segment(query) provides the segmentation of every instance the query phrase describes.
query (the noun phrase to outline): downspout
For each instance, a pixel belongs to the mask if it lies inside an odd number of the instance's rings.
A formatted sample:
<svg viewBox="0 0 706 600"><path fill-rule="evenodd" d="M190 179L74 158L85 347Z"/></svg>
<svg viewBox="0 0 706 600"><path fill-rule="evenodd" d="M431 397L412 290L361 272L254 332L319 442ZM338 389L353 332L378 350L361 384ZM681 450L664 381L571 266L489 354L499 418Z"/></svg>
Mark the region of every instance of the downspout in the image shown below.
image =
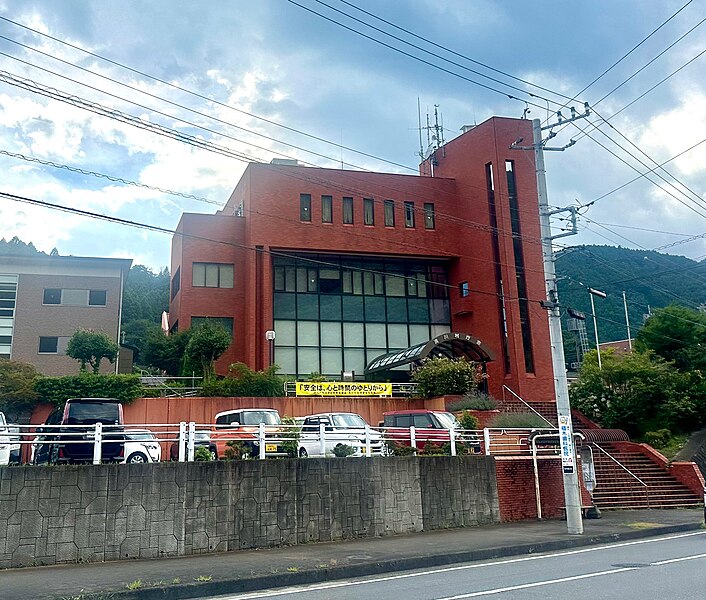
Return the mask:
<svg viewBox="0 0 706 600"><path fill-rule="evenodd" d="M115 367L115 374L117 375L119 370L120 350L120 337L122 322L123 299L124 283L124 272L122 266L120 269L120 290L119 301L118 322L117 335L118 353L116 358Z"/></svg>

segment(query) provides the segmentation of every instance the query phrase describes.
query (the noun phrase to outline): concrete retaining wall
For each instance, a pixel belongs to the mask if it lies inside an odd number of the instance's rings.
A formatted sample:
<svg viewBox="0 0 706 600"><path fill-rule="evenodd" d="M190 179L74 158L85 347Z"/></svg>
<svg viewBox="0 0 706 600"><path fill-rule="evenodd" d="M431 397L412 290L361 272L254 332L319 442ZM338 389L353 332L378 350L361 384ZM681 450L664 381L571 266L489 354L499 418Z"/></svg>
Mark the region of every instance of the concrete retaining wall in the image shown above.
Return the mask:
<svg viewBox="0 0 706 600"><path fill-rule="evenodd" d="M183 555L394 534L496 522L500 520L494 458L481 456L459 457L406 457L358 459L323 459L117 465L0 468L0 568L65 563Z"/></svg>

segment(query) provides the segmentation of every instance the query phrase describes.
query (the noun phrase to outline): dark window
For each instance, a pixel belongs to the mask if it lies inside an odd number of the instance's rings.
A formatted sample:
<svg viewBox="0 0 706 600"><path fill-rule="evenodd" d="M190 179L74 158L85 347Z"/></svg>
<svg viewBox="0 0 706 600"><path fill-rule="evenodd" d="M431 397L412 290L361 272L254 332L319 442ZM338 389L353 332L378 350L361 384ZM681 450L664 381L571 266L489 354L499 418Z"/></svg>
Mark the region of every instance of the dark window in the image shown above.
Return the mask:
<svg viewBox="0 0 706 600"><path fill-rule="evenodd" d="M234 276L234 268L232 264L200 263L193 263L192 272L192 283L193 287L232 288L233 288Z"/></svg>
<svg viewBox="0 0 706 600"><path fill-rule="evenodd" d="M106 306L107 300L107 294L106 290L89 290L89 306Z"/></svg>
<svg viewBox="0 0 706 600"><path fill-rule="evenodd" d="M435 207L434 203L424 203L425 229L435 229Z"/></svg>
<svg viewBox="0 0 706 600"><path fill-rule="evenodd" d="M486 165L486 180L488 200L489 218L491 229L491 242L496 283L496 289L498 300L498 310L500 317L500 331L503 342L503 354L505 373L511 373L511 367L506 312L504 289L500 259L500 251L496 203L495 199L494 178L492 162Z"/></svg>
<svg viewBox="0 0 706 600"><path fill-rule="evenodd" d="M180 268L177 268L172 280L171 287L171 299L174 299L177 294L180 290Z"/></svg>
<svg viewBox="0 0 706 600"><path fill-rule="evenodd" d="M61 304L61 289L44 289L43 304L50 304L57 305Z"/></svg>
<svg viewBox="0 0 706 600"><path fill-rule="evenodd" d="M374 225L374 200L369 198L364 198L363 202L364 204L364 225Z"/></svg>
<svg viewBox="0 0 706 600"><path fill-rule="evenodd" d="M207 322L207 321L213 323L222 325L228 332L232 338L233 332L234 319L231 317L203 317L195 316L191 318L191 329L195 328Z"/></svg>
<svg viewBox="0 0 706 600"><path fill-rule="evenodd" d="M8 335L0 335L0 345L8 345L12 343L12 336Z"/></svg>
<svg viewBox="0 0 706 600"><path fill-rule="evenodd" d="M327 223L332 223L333 221L332 196L328 195L324 195L321 197L322 205L322 222Z"/></svg>
<svg viewBox="0 0 706 600"><path fill-rule="evenodd" d="M354 222L353 197L343 197L343 224L353 224Z"/></svg>
<svg viewBox="0 0 706 600"><path fill-rule="evenodd" d="M466 281L459 283L459 288L460 296L462 297L466 297L470 295L469 285L467 281Z"/></svg>
<svg viewBox="0 0 706 600"><path fill-rule="evenodd" d="M413 417L413 422L415 427L420 428L433 428L434 424L429 414L415 414Z"/></svg>
<svg viewBox="0 0 706 600"><path fill-rule="evenodd" d="M527 297L527 286L524 262L524 255L517 189L514 171L514 161L507 160L505 161L511 222L512 238L518 295L518 300L525 366L525 372L534 373L534 366L531 325L529 310L529 301Z"/></svg>
<svg viewBox="0 0 706 600"><path fill-rule="evenodd" d="M404 201L405 225L408 228L415 228L414 202Z"/></svg>
<svg viewBox="0 0 706 600"><path fill-rule="evenodd" d="M94 424L98 422L105 424L111 425L120 423L119 403L115 402L69 402L66 424L71 425Z"/></svg>
<svg viewBox="0 0 706 600"><path fill-rule="evenodd" d="M58 339L57 335L52 337L39 337L39 346L38 353L51 353L55 354L58 353Z"/></svg>
<svg viewBox="0 0 706 600"><path fill-rule="evenodd" d="M386 227L394 227L395 225L394 200L384 200L384 219Z"/></svg>
<svg viewBox="0 0 706 600"><path fill-rule="evenodd" d="M300 220L310 222L311 220L311 194L300 194Z"/></svg>

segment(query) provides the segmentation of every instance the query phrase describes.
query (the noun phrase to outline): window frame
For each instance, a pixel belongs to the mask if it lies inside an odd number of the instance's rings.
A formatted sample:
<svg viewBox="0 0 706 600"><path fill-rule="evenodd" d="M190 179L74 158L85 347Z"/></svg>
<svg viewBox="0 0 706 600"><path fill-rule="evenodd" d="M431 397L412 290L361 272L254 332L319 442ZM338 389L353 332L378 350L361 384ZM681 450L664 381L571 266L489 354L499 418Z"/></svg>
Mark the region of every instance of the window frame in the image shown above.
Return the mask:
<svg viewBox="0 0 706 600"><path fill-rule="evenodd" d="M220 289L234 289L235 265L232 263L211 263L194 261L192 264L192 287L197 288ZM208 278L207 269L208 266L217 266L217 286L207 285ZM228 279L232 280L232 285L226 286L221 285L222 279L221 269L230 267L232 276ZM197 264L199 266L204 265L203 276L203 283L198 285L195 281L196 268Z"/></svg>
<svg viewBox="0 0 706 600"><path fill-rule="evenodd" d="M395 227L395 204L394 200L384 200L384 223L386 227Z"/></svg>
<svg viewBox="0 0 706 600"><path fill-rule="evenodd" d="M342 197L342 214L343 224L354 224L355 221L354 216L354 201L353 197Z"/></svg>
<svg viewBox="0 0 706 600"><path fill-rule="evenodd" d="M312 222L312 215L311 194L300 193L300 222Z"/></svg>
<svg viewBox="0 0 706 600"><path fill-rule="evenodd" d="M470 296L470 292L469 285L468 281L463 281L459 283L459 293L461 298L465 298L469 296Z"/></svg>
<svg viewBox="0 0 706 600"><path fill-rule="evenodd" d="M432 202L425 202L424 205L424 219L425 229L430 230L435 230L435 204Z"/></svg>
<svg viewBox="0 0 706 600"><path fill-rule="evenodd" d="M39 336L38 347L37 354L58 354L59 340L59 336ZM42 350L42 340L54 340L55 344L53 350Z"/></svg>
<svg viewBox="0 0 706 600"><path fill-rule="evenodd" d="M375 222L375 214L374 199L370 198L364 198L363 201L364 225L370 226L374 226Z"/></svg>
<svg viewBox="0 0 706 600"><path fill-rule="evenodd" d="M62 304L62 288L44 288L43 293L43 305L47 305L54 306ZM58 292L58 302L47 302L47 292Z"/></svg>
<svg viewBox="0 0 706 600"><path fill-rule="evenodd" d="M415 210L413 201L404 201L404 208L405 228L415 228Z"/></svg>
<svg viewBox="0 0 706 600"><path fill-rule="evenodd" d="M88 292L88 306L99 307L103 307L107 306L107 290L89 289ZM92 294L99 294L102 293L103 295L103 303L96 302L92 302Z"/></svg>
<svg viewBox="0 0 706 600"><path fill-rule="evenodd" d="M333 197L330 195L321 195L321 217L322 223L333 223Z"/></svg>

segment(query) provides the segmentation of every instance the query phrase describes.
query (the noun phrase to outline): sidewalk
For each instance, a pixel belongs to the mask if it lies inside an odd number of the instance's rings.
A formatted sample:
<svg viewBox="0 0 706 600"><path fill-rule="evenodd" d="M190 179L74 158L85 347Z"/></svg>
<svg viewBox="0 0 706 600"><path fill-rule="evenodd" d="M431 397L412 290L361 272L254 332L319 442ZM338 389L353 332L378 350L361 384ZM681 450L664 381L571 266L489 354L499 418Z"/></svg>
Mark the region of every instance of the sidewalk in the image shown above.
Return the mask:
<svg viewBox="0 0 706 600"><path fill-rule="evenodd" d="M285 585L294 585L507 556L548 551L699 529L703 522L703 509L604 512L601 520L584 520L584 536L568 536L565 521L524 522L463 529L446 530L403 536L312 544L265 550L256 550L155 560L136 560L105 563L28 568L0 571L0 596L5 600L47 599L84 600L103 598L118 600L196 598L202 596L250 591Z"/></svg>

